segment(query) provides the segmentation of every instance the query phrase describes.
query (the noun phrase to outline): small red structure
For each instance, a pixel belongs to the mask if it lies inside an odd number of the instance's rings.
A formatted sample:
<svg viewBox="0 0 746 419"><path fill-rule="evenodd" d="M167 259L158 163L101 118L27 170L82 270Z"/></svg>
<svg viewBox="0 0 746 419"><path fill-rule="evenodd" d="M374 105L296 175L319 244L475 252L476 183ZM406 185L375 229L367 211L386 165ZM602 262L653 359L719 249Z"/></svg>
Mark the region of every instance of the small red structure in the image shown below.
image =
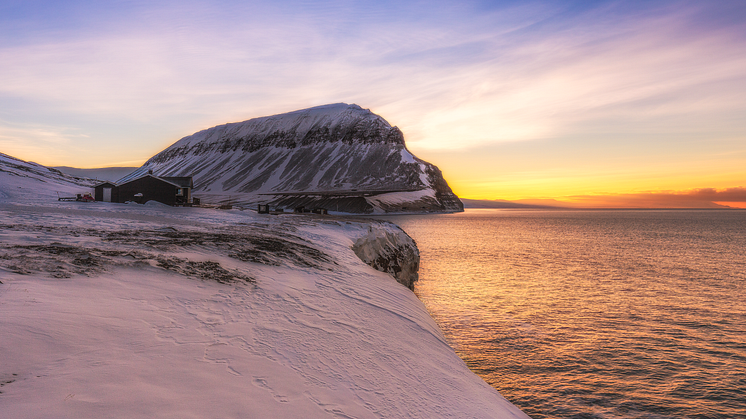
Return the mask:
<svg viewBox="0 0 746 419"><path fill-rule="evenodd" d="M76 196L74 197L60 197L58 192L58 200L61 201L67 201L88 202L94 202L95 200L93 196L89 193L76 194Z"/></svg>

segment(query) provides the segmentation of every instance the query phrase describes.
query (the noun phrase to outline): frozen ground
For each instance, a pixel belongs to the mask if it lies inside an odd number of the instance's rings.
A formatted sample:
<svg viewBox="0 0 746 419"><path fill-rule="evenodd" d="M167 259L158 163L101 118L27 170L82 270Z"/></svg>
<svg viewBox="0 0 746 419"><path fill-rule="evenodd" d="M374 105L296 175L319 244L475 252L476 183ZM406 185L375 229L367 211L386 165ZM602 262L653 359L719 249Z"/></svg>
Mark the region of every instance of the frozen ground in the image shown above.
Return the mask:
<svg viewBox="0 0 746 419"><path fill-rule="evenodd" d="M18 184L4 173L0 178L0 418L153 418L303 418L326 417L359 418L502 418L526 416L468 369L449 346L417 297L392 277L365 264L352 250L354 244L395 240L396 227L386 224L300 216L261 216L250 212L99 203L57 202L47 193L31 194L34 184Z"/></svg>

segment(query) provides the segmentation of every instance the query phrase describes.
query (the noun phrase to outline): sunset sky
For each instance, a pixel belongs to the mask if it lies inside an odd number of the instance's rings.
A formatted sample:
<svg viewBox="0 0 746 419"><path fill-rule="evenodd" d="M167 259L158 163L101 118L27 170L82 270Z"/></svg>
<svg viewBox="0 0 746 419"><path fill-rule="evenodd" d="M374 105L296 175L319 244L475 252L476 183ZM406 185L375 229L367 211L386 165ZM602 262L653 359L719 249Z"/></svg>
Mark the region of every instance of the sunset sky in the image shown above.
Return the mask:
<svg viewBox="0 0 746 419"><path fill-rule="evenodd" d="M463 198L515 200L554 199L583 206L707 207L714 202L746 207L746 2L742 0L694 1L239 1L79 1L0 0L0 152L46 165L84 167L137 166L178 139L214 125L337 102L354 103L371 110L403 130L410 151L440 167L454 191Z"/></svg>

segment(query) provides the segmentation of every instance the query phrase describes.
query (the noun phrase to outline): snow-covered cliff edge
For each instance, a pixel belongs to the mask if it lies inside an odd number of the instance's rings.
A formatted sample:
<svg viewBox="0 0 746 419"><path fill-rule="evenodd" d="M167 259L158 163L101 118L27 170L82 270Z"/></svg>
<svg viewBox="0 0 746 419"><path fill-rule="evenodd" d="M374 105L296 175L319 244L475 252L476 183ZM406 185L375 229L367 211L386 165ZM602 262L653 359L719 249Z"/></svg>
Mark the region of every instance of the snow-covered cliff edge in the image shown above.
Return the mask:
<svg viewBox="0 0 746 419"><path fill-rule="evenodd" d="M61 203L50 205L0 205L0 353L4 354L0 369L0 405L5 416L30 418L175 417L433 418L438 417L507 418L526 416L466 367L449 345L417 297L388 274L367 266L351 249L362 240L392 239L390 227L384 224L292 216L261 216L245 211L225 211L145 205Z"/></svg>
<svg viewBox="0 0 746 419"><path fill-rule="evenodd" d="M357 213L386 212L450 212L463 210L463 205L449 187L438 168L413 156L406 148L402 132L379 116L358 106L340 103L217 126L183 138L150 159L140 168L119 181L125 181L151 171L157 176L194 176L195 195L205 202L230 202L237 204L269 203L273 207L291 208L302 206Z"/></svg>
<svg viewBox="0 0 746 419"><path fill-rule="evenodd" d="M389 273L410 287L415 277L416 245L404 232L390 223L329 217L261 215L248 211L104 203L60 202L53 198L59 182L4 173L0 173L0 355L0 416L31 418L167 417L276 418L427 418L450 417L489 418L527 418L524 414L473 373L454 352L418 298Z"/></svg>

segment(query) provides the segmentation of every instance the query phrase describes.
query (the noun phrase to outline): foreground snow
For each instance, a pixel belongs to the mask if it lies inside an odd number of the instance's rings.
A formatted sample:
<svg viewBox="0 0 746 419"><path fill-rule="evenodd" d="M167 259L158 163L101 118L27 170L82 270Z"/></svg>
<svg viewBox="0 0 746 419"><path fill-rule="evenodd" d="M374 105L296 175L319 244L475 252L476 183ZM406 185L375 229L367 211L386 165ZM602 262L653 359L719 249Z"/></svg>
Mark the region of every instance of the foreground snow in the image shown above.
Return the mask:
<svg viewBox="0 0 746 419"><path fill-rule="evenodd" d="M495 418L526 416L468 369L450 347L416 295L391 277L364 264L351 249L356 241L375 234L376 228L391 233L391 225L299 216L261 216L248 212L97 203L92 204L47 202L26 205L0 200L0 411L3 417L46 418L152 417L169 418L238 417L242 418L385 417L429 418L444 417Z"/></svg>

